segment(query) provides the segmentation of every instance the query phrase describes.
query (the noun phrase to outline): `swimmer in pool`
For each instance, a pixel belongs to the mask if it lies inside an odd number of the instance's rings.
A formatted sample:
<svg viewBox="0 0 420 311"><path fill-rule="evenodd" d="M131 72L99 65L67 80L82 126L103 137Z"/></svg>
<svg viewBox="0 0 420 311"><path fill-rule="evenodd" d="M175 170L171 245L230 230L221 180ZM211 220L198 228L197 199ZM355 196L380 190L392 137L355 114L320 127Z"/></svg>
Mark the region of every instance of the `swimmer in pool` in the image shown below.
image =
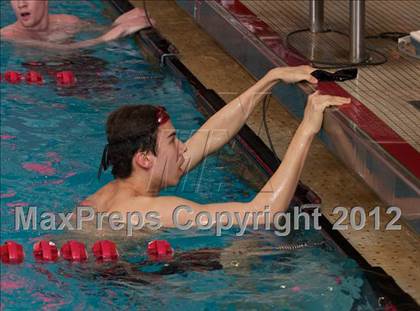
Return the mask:
<svg viewBox="0 0 420 311"><path fill-rule="evenodd" d="M321 128L323 119L323 113L326 108L351 103L349 98L326 95L315 92L308 97L303 119L294 135L280 166L252 201L244 203L237 202L200 204L177 196L159 196L160 189L176 185L182 176L194 168L207 156L217 151L234 137L245 123L256 106L277 82L294 83L305 80L311 83L318 83L311 73L314 69L308 66L273 68L259 81L216 113L195 133L184 143L177 138L175 128L164 108L145 105L123 106L110 114L107 121L106 129L108 143L105 147L101 163L101 170L112 166L112 173L115 179L87 198L81 205L90 206L101 212L121 212L123 216L128 212L138 211L143 215L151 211L158 212L160 224L164 227L174 227L172 216L175 208L182 205L190 207L192 211L179 213L179 223L184 224L194 219L199 212L204 211L209 212L214 222L217 212L227 211L238 213L243 220L246 212L263 212L268 206L272 217L275 212L283 212L287 210L294 193L308 153L312 140ZM258 220L261 224L264 218L259 216ZM233 225L238 222L233 216ZM138 219L133 219L131 223L137 223Z"/></svg>
<svg viewBox="0 0 420 311"><path fill-rule="evenodd" d="M11 5L15 13L17 21L0 29L0 39L40 48L58 50L70 50L89 47L98 44L112 41L134 33L142 29L150 26L143 10L136 8L122 15L114 21L109 31L96 38L78 42L69 42L69 39L82 30L91 29L97 29L102 27L80 19L74 15L60 14L48 14L48 0L11 0Z"/></svg>

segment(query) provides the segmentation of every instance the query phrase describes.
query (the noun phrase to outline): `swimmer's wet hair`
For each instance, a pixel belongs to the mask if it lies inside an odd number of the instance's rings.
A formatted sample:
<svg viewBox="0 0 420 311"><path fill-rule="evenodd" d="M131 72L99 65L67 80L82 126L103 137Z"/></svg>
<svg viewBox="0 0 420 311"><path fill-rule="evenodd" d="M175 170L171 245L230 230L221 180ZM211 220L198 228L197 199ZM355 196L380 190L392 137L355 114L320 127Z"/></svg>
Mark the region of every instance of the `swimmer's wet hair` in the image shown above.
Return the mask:
<svg viewBox="0 0 420 311"><path fill-rule="evenodd" d="M115 178L128 178L132 172L132 160L135 153L139 151L143 152L150 151L156 155L157 136L157 132L159 125L156 119L158 108L150 105L133 105L129 106L123 106L112 112L109 116L107 120L106 128L108 144L107 157L107 161L112 167L112 173Z"/></svg>

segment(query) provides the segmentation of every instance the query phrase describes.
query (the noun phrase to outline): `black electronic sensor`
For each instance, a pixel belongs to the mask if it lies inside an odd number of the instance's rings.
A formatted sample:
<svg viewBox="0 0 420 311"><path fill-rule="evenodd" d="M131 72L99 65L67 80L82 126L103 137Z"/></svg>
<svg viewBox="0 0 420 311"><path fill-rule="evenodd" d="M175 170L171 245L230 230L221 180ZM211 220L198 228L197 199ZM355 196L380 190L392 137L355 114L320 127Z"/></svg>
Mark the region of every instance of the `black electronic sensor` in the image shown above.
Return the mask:
<svg viewBox="0 0 420 311"><path fill-rule="evenodd" d="M328 72L323 70L316 70L310 74L320 81L337 81L341 82L343 81L355 79L357 76L358 72L357 68L351 68L349 69L345 69L339 70L333 73Z"/></svg>

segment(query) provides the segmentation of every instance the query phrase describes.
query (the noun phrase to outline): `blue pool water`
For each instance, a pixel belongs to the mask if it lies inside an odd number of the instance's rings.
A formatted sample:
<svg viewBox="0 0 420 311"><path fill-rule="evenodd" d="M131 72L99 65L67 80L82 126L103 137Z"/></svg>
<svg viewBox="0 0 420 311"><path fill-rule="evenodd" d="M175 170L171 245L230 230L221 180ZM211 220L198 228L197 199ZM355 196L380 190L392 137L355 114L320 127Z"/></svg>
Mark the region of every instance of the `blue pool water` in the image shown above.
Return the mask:
<svg viewBox="0 0 420 311"><path fill-rule="evenodd" d="M182 137L186 137L206 120L196 109L194 97L185 82L173 76L164 69L147 63L132 39L128 39L72 55L47 55L28 49L17 48L8 43L1 42L1 72L12 70L23 72L28 69L24 62L40 61L46 64L37 68L47 80L43 86L1 84L1 243L11 239L23 245L26 253L25 262L19 265L1 265L1 310L38 309L131 309L208 310L212 309L299 310L370 310L377 299L368 284L363 272L354 261L343 255L317 231L295 231L286 237L278 237L271 232L249 231L244 237L236 237L237 227L216 238L213 231L196 231L163 230L151 236L114 237L122 256L118 263L97 264L91 259L85 264L72 264L62 261L52 264L37 263L32 257L31 250L33 242L42 237L55 241L60 246L69 237L67 232L14 229L14 208L19 205L26 210L33 205L41 211L71 212L78 202L112 179L108 171L99 182L96 175L102 149L105 143L104 123L108 114L122 104L148 103L165 105ZM163 194L176 194L199 202L244 201L250 200L264 181L260 172L242 155L227 146L221 153L211 157L201 166L181 181L181 186L166 190ZM105 17L109 8L102 1L50 1L52 12L67 12L108 25L111 19ZM176 250L175 261L169 264L147 262L145 252L147 241L157 238L167 239ZM78 77L77 86L70 88L57 88L52 73L64 69L72 69ZM14 18L7 1L1 1L1 27L12 22ZM277 246L303 242L320 245L296 250L279 250ZM88 244L100 237L81 236ZM93 34L82 34L81 39Z"/></svg>

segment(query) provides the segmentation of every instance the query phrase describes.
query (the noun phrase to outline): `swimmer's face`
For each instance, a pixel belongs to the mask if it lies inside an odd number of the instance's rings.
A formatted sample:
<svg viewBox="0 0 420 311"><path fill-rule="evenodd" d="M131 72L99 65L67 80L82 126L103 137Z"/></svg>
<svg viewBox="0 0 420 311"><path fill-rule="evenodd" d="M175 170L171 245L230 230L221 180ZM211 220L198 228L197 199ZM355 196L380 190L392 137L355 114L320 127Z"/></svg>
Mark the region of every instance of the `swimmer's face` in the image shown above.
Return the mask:
<svg viewBox="0 0 420 311"><path fill-rule="evenodd" d="M175 129L173 126L171 120L159 126L157 138L157 154L154 159L152 175L154 180L161 185L161 187L173 186L177 184L183 174L183 170L182 168L185 161L184 154L186 150L186 146L177 138Z"/></svg>
<svg viewBox="0 0 420 311"><path fill-rule="evenodd" d="M18 23L26 28L34 28L40 25L44 21L48 18L48 0L11 0L11 4L16 16Z"/></svg>

